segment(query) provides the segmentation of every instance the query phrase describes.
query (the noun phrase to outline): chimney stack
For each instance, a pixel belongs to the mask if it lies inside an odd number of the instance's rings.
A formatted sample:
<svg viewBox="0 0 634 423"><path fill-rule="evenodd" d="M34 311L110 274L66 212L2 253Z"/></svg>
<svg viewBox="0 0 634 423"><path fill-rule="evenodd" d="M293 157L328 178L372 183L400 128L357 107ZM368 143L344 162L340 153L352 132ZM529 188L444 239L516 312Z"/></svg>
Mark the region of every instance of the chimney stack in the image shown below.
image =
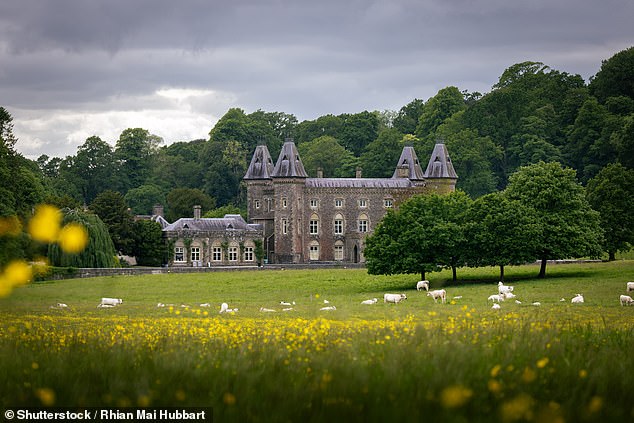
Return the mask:
<svg viewBox="0 0 634 423"><path fill-rule="evenodd" d="M357 167L356 170L356 178L362 178L362 169L361 167Z"/></svg>
<svg viewBox="0 0 634 423"><path fill-rule="evenodd" d="M200 219L201 217L201 206L199 205L195 205L194 208L194 219Z"/></svg>
<svg viewBox="0 0 634 423"><path fill-rule="evenodd" d="M323 178L323 168L319 167L318 169L317 167L317 178Z"/></svg>
<svg viewBox="0 0 634 423"><path fill-rule="evenodd" d="M153 207L152 215L155 216L159 216L164 217L164 207L160 204L155 204Z"/></svg>

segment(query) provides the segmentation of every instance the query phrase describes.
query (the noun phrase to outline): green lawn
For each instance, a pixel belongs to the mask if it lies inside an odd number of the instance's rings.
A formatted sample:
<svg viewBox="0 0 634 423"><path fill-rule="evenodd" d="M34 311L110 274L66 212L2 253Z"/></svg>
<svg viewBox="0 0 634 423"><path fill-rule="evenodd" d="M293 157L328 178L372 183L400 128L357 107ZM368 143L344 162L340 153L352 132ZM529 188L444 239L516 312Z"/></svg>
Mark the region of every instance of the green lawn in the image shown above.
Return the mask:
<svg viewBox="0 0 634 423"><path fill-rule="evenodd" d="M11 297L0 299L0 402L3 408L52 406L147 407L183 406L211 407L215 421L323 421L574 422L578 421L617 422L634 420L634 359L634 307L622 307L618 300L629 280L634 280L634 261L549 265L546 280L537 280L538 266L508 267L506 277L522 304L506 300L500 310L492 310L486 298L497 291L497 269L459 269L459 283L452 283L449 272L428 274L433 289L444 287L451 302L441 305L415 289L416 275L373 276L360 269L249 271L97 278L37 283L14 290ZM385 292L406 292L408 299L400 304L383 304L382 297ZM123 298L123 304L114 308L96 308L101 297ZM222 301L240 310L233 314L218 314ZM585 296L585 304L573 305L569 299L578 292ZM280 301L296 302L293 311L282 312ZM325 299L338 308L333 311L320 311ZM377 305L360 305L362 299L379 298ZM276 309L277 313L261 313L261 307ZM69 308L54 308L59 301ZM156 307L159 302L175 306Z"/></svg>

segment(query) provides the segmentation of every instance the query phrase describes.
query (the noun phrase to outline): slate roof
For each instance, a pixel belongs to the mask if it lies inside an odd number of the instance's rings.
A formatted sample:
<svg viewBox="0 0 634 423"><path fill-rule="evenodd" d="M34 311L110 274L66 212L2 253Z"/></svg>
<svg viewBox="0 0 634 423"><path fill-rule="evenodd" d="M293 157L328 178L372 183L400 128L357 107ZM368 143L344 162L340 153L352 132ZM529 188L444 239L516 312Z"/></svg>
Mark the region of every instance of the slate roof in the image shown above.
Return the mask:
<svg viewBox="0 0 634 423"><path fill-rule="evenodd" d="M306 178L308 177L300 158L296 147L293 141L289 139L287 139L283 146L271 177L295 177Z"/></svg>
<svg viewBox="0 0 634 423"><path fill-rule="evenodd" d="M399 178L399 167L404 166L408 166L408 174L407 178L411 180L424 180L424 174L414 149L412 146L405 146L398 161L397 166L393 175L392 178Z"/></svg>
<svg viewBox="0 0 634 423"><path fill-rule="evenodd" d="M458 178L444 143L437 143L432 153L424 176L427 178L447 178L458 179Z"/></svg>
<svg viewBox="0 0 634 423"><path fill-rule="evenodd" d="M274 169L274 167L271 156L266 145L258 145L255 151L248 169L243 179L270 179Z"/></svg>
<svg viewBox="0 0 634 423"><path fill-rule="evenodd" d="M306 186L310 188L405 188L413 186L412 182L408 179L404 178L324 178L308 178L306 181Z"/></svg>
<svg viewBox="0 0 634 423"><path fill-rule="evenodd" d="M247 224L245 220L239 215L226 214L223 218L202 218L198 219L192 218L181 218L174 222L164 227L163 231L179 231L183 230L204 231L224 231L228 229L238 230L253 231L260 230L262 225L252 224Z"/></svg>

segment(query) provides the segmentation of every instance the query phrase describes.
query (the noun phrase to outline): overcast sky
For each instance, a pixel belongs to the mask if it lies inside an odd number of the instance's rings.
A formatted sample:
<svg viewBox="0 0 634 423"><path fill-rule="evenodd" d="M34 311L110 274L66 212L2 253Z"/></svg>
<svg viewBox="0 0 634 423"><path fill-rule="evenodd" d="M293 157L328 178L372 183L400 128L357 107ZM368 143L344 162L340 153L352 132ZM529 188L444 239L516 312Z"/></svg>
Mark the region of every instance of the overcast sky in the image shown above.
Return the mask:
<svg viewBox="0 0 634 423"><path fill-rule="evenodd" d="M327 114L355 113L367 110L398 110L415 98L426 100L451 84L462 90L488 92L507 66L524 61L539 61L557 70L581 75L586 81L600 69L601 61L634 44L634 1L630 0L309 0L53 0L1 0L0 5L0 104L13 115L17 150L33 160L42 154L61 157L76 154L77 147L93 134L114 145L123 129L141 127L163 138L166 144L208 137L211 127L233 106L250 113L258 109L294 114L301 122Z"/></svg>

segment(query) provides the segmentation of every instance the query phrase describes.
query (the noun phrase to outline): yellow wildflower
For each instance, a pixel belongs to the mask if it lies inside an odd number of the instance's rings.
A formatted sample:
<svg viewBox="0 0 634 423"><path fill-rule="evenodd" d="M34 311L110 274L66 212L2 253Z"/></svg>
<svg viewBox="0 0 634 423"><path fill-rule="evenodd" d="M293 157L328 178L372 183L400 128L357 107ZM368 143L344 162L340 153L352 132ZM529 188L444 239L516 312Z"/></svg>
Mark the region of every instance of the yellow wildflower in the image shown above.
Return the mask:
<svg viewBox="0 0 634 423"><path fill-rule="evenodd" d="M62 218L62 215L59 209L50 205L43 204L37 207L34 215L29 222L28 227L28 231L32 238L40 242L51 243L57 241L59 231Z"/></svg>
<svg viewBox="0 0 634 423"><path fill-rule="evenodd" d="M453 385L444 389L441 393L441 404L446 408L455 408L460 407L467 403L473 394L472 390L461 385Z"/></svg>
<svg viewBox="0 0 634 423"><path fill-rule="evenodd" d="M82 225L75 223L70 223L61 230L59 234L59 244L63 251L66 253L76 254L84 250L88 242L88 232Z"/></svg>

